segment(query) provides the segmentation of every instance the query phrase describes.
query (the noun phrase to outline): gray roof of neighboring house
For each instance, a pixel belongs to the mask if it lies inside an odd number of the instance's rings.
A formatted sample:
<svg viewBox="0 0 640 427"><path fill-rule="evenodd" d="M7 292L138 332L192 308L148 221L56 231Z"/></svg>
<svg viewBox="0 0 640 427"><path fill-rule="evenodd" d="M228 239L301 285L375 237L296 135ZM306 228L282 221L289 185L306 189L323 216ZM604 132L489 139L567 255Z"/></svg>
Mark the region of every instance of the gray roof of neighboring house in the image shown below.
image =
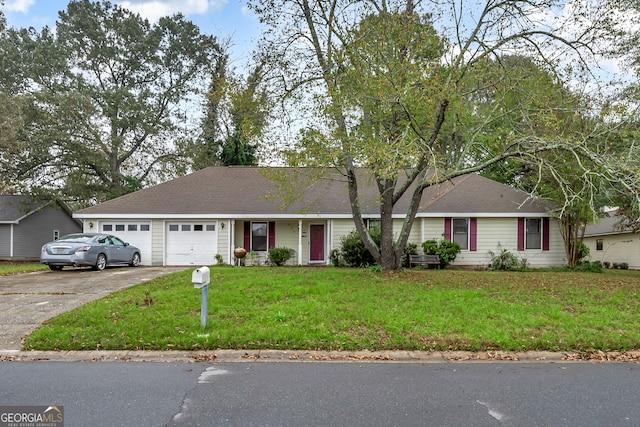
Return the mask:
<svg viewBox="0 0 640 427"><path fill-rule="evenodd" d="M616 215L618 211L610 211L612 212L607 212L605 217L599 219L596 223L587 225L585 232L586 237L590 236L594 236L610 234L631 233L633 232L633 230L626 228L621 229L618 224L622 219Z"/></svg>
<svg viewBox="0 0 640 427"><path fill-rule="evenodd" d="M23 218L43 206L43 202L39 202L28 196L18 195L0 195L0 223L18 223Z"/></svg>
<svg viewBox="0 0 640 427"><path fill-rule="evenodd" d="M77 212L78 217L106 215L184 215L213 214L221 216L282 215L316 214L324 216L350 216L351 212L345 177L335 172L315 180L309 175L318 170L299 168L210 167L176 179L114 199ZM423 194L419 215L450 213L457 214L471 213L502 214L536 214L545 215L547 211L545 205L529 198L529 194L472 173L439 185L427 188ZM367 178L362 169L358 180L362 210L365 215L379 215L378 192L374 181ZM282 207L282 193L293 199L294 194L291 189L280 192L271 174L278 174L297 184L290 188L304 189L304 199L296 199L287 208ZM410 196L408 192L395 207L395 214L406 214Z"/></svg>
<svg viewBox="0 0 640 427"><path fill-rule="evenodd" d="M60 201L47 200L26 195L0 195L0 223L11 224L9 223L17 224L24 218L52 203L56 203L71 216L72 214L71 210L68 205Z"/></svg>

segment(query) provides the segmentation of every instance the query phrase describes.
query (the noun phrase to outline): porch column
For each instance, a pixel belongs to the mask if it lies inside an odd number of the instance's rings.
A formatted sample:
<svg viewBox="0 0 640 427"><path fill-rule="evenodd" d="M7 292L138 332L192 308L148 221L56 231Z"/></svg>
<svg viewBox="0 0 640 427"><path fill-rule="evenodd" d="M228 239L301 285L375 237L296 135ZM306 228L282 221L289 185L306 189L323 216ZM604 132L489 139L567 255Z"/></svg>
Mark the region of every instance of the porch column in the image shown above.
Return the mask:
<svg viewBox="0 0 640 427"><path fill-rule="evenodd" d="M233 255L235 247L235 239L234 241L235 233L235 227L236 221L235 219L233 220L229 220L228 223L228 260L230 265L233 265Z"/></svg>
<svg viewBox="0 0 640 427"><path fill-rule="evenodd" d="M330 257L331 252L333 248L333 220L331 219L327 221L326 242L326 254L325 259L326 257L325 264L329 266L331 262Z"/></svg>
<svg viewBox="0 0 640 427"><path fill-rule="evenodd" d="M302 265L302 241L303 223L301 218L298 222L298 258L297 263L298 265Z"/></svg>

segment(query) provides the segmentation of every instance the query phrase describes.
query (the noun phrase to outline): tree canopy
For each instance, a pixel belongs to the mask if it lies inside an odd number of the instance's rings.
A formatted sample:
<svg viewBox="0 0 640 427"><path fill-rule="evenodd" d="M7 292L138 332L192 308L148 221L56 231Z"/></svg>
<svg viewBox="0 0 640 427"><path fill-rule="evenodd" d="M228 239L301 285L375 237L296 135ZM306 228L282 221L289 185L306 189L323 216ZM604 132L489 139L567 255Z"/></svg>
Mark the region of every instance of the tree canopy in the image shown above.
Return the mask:
<svg viewBox="0 0 640 427"><path fill-rule="evenodd" d="M325 0L249 2L269 28L261 50L272 66L270 84L281 84L282 98L299 107L301 98L306 100L310 113L299 144L287 153L294 164L337 168L343 172L349 193L356 228L377 262L385 268L398 268L424 188L507 162L524 162L540 171L562 170L555 162L567 162L567 155L584 183L578 197L592 198L595 178L633 187L638 181L624 183L623 167L613 166L606 151L607 139L598 126L582 129L565 123L594 113L577 100L587 98L561 90L557 92L532 91L525 97L526 89L550 78L560 88L576 88L594 77L592 66L604 39L609 39L614 29L609 9L600 5L577 3L550 6L548 1L431 2L427 13L424 5L408 0L394 2ZM382 239L379 245L371 239L359 208L358 182L355 170L362 166L372 172L379 190ZM394 235L391 213L396 202L406 194L412 200L399 235ZM570 205L572 194L560 203L561 207ZM532 65L546 73L530 73Z"/></svg>
<svg viewBox="0 0 640 427"><path fill-rule="evenodd" d="M202 34L196 26L180 15L162 18L154 24L123 8L106 1L73 0L59 15L55 30L45 27L39 32L33 29L7 29L0 39L0 97L11 100L16 107L10 111L0 110L1 124L11 130L10 137L2 137L2 175L7 182L19 183L30 190L58 194L81 205L98 202L124 194L184 170L184 161L181 157L182 147L197 131L198 124L190 123L189 118L211 68L220 60L222 52L214 37Z"/></svg>
<svg viewBox="0 0 640 427"><path fill-rule="evenodd" d="M266 126L270 111L269 100L262 85L262 66L258 65L251 67L246 77L237 76L228 67L228 55L225 55L213 72L206 97L205 111L200 138L194 142L192 149L193 167L199 169L214 165L257 165L258 161L257 153L259 140Z"/></svg>

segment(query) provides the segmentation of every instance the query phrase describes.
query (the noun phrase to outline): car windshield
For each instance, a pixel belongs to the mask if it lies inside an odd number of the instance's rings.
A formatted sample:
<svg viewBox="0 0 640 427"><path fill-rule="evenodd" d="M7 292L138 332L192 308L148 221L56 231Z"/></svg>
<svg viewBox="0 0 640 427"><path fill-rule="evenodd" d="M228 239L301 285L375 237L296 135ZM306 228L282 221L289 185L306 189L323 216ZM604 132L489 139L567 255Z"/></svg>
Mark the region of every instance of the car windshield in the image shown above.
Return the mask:
<svg viewBox="0 0 640 427"><path fill-rule="evenodd" d="M73 234L69 235L66 235L61 237L56 241L59 242L63 241L66 242L81 242L79 243L87 242L93 238L94 237L90 235L80 234Z"/></svg>

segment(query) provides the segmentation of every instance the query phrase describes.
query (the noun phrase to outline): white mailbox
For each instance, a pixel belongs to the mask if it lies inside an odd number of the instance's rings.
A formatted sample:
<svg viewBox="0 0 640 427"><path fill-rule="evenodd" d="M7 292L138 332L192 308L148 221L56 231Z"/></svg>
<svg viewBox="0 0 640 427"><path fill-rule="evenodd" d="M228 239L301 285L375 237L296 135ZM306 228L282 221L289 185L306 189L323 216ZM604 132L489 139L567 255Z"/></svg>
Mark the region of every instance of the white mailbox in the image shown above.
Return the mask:
<svg viewBox="0 0 640 427"><path fill-rule="evenodd" d="M194 288L202 288L210 283L210 269L205 266L193 270L192 275L192 281L194 285Z"/></svg>

